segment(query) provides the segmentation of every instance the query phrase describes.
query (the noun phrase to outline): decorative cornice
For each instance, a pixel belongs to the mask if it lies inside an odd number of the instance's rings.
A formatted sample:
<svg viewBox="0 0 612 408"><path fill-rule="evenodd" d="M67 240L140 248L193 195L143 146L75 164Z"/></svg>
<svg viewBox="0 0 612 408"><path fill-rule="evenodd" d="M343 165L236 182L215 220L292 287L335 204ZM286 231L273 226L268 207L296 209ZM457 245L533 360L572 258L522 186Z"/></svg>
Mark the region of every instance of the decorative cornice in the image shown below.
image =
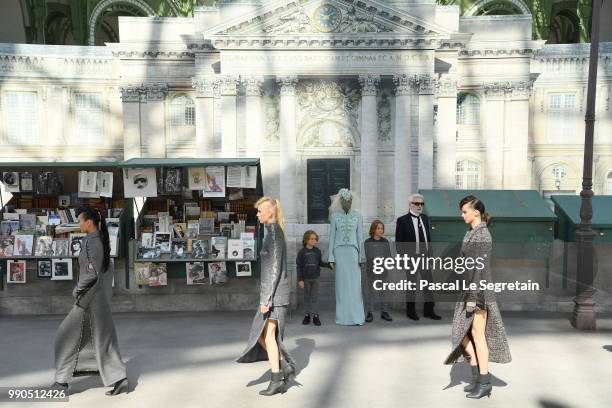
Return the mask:
<svg viewBox="0 0 612 408"><path fill-rule="evenodd" d="M148 101L161 101L165 99L168 91L168 85L164 83L146 83L139 85L130 85L120 86L119 89L123 102L140 102L145 103Z"/></svg>
<svg viewBox="0 0 612 408"><path fill-rule="evenodd" d="M118 88L121 94L121 98L124 103L133 102L140 102L141 88L140 86L133 86L130 85L126 86L122 86Z"/></svg>
<svg viewBox="0 0 612 408"><path fill-rule="evenodd" d="M358 78L360 84L362 88L362 96L376 96L378 87L380 82L380 75L373 75L369 74L367 75L360 75Z"/></svg>
<svg viewBox="0 0 612 408"><path fill-rule="evenodd" d="M406 96L413 95L418 81L417 77L414 75L403 74L393 75L393 81L395 85L395 92L396 96Z"/></svg>
<svg viewBox="0 0 612 408"><path fill-rule="evenodd" d="M509 97L513 99L527 99L531 96L533 88L533 81L527 80L529 81L499 81L482 84L486 98L494 98Z"/></svg>
<svg viewBox="0 0 612 408"><path fill-rule="evenodd" d="M157 50L153 49L145 50L120 50L116 49L111 52L115 58L124 59L165 59L174 60L178 59L183 60L192 60L195 56L194 52L184 50Z"/></svg>
<svg viewBox="0 0 612 408"><path fill-rule="evenodd" d="M217 49L331 49L337 48L356 49L381 48L390 49L438 49L442 40L430 38L407 38L400 35L382 35L376 32L373 36L366 36L360 37L341 35L310 35L256 36L252 36L237 38L216 38L212 40L212 45Z"/></svg>
<svg viewBox="0 0 612 408"><path fill-rule="evenodd" d="M226 96L237 96L237 88L240 82L237 76L232 75L229 75L221 77L220 82L220 91L221 95Z"/></svg>
<svg viewBox="0 0 612 408"><path fill-rule="evenodd" d="M254 76L250 76L241 79L245 87L245 91L247 96L261 96L262 92L262 86L264 81L264 77Z"/></svg>
<svg viewBox="0 0 612 408"><path fill-rule="evenodd" d="M168 85L165 83L147 83L142 85L143 94L145 92L148 101L160 101L164 100L168 92Z"/></svg>
<svg viewBox="0 0 612 408"><path fill-rule="evenodd" d="M215 77L201 77L197 78L193 77L192 80L192 86L196 91L196 97L207 97L211 98L214 97L215 89L219 84L219 79Z"/></svg>
<svg viewBox="0 0 612 408"><path fill-rule="evenodd" d="M431 75L427 74L423 74L425 75L420 75L418 78L418 87L419 95L432 95L434 92L434 79Z"/></svg>
<svg viewBox="0 0 612 408"><path fill-rule="evenodd" d="M439 79L435 80L435 89L434 89L436 97L457 97L457 82L458 82L456 78L450 78L442 75Z"/></svg>
<svg viewBox="0 0 612 408"><path fill-rule="evenodd" d="M298 82L298 77L293 75L287 75L285 76L277 76L276 80L280 87L280 92L281 96L291 96L295 95L296 91L296 86Z"/></svg>

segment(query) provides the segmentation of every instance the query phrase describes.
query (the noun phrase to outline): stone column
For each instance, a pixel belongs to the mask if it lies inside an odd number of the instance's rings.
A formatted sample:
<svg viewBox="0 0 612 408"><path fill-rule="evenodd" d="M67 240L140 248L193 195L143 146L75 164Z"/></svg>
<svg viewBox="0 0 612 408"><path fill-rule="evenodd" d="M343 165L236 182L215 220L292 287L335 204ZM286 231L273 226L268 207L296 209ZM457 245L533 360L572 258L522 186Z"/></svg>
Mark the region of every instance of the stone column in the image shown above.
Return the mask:
<svg viewBox="0 0 612 408"><path fill-rule="evenodd" d="M139 88L132 86L124 86L120 87L123 111L122 115L123 123L123 144L124 160L141 157L141 132L140 125L141 121L140 112L140 101L141 97Z"/></svg>
<svg viewBox="0 0 612 408"><path fill-rule="evenodd" d="M484 129L482 133L482 137L485 144L486 155L485 162L485 170L482 174L485 189L502 189L502 184L504 155L503 150L504 145L505 111L504 103L505 86L500 83L490 83L484 85L485 101L483 123Z"/></svg>
<svg viewBox="0 0 612 408"><path fill-rule="evenodd" d="M443 77L437 82L436 89L438 108L437 114L436 173L436 188L445 189L454 189L456 185L455 175L456 171L456 139L457 125L456 121L457 99L457 83L455 78Z"/></svg>
<svg viewBox="0 0 612 408"><path fill-rule="evenodd" d="M244 79L246 94L246 156L250 158L262 158L264 140L263 133L263 124L262 93L263 77L250 76Z"/></svg>
<svg viewBox="0 0 612 408"><path fill-rule="evenodd" d="M146 103L141 105L141 125L142 134L147 143L147 157L162 158L166 157L166 137L165 126L166 122L165 107L164 103L168 88L167 84L159 83L153 83L151 84L143 84L141 103L146 97Z"/></svg>
<svg viewBox="0 0 612 408"><path fill-rule="evenodd" d="M213 145L214 125L214 88L219 85L215 77L203 77L201 78L193 78L192 85L196 90L195 109L196 137L196 157L214 157Z"/></svg>
<svg viewBox="0 0 612 408"><path fill-rule="evenodd" d="M220 83L221 89L222 117L222 126L221 130L222 140L222 145L221 152L223 158L237 158L237 87L239 83L237 76L224 76Z"/></svg>
<svg viewBox="0 0 612 408"><path fill-rule="evenodd" d="M395 88L395 101L396 105L394 129L394 190L395 194L394 199L394 211L395 219L407 213L409 207L408 202L409 195L412 193L412 183L413 179L412 168L412 139L413 135L412 130L411 109L415 83L415 78L406 74L400 74L393 77Z"/></svg>
<svg viewBox="0 0 612 408"><path fill-rule="evenodd" d="M418 113L419 111L418 121L418 189L433 189L433 109L434 101L433 94L434 84L433 77L427 74L419 76L418 89L419 93L418 102Z"/></svg>
<svg viewBox="0 0 612 408"><path fill-rule="evenodd" d="M360 188L361 194L361 208L364 224L368 224L378 217L378 156L377 158L378 142L377 90L380 80L380 76L374 75L364 75L359 77L359 81L362 88L361 114L362 114L361 122L362 126L360 156L361 166L360 170L361 178Z"/></svg>
<svg viewBox="0 0 612 408"><path fill-rule="evenodd" d="M532 89L532 85L530 81L512 83L511 92L506 93L511 99L505 102L510 106L506 110L509 114L506 123L507 123L505 144L504 171L504 189L529 189L531 185L530 165L528 155L529 133L529 101Z"/></svg>
<svg viewBox="0 0 612 408"><path fill-rule="evenodd" d="M296 173L296 87L298 81L297 76L278 76L277 81L280 86L280 115L279 113L280 125L279 131L280 137L280 150L279 154L280 168L280 199L285 217L286 223L297 223L297 216L296 205L298 200L305 199L296 197L295 177Z"/></svg>

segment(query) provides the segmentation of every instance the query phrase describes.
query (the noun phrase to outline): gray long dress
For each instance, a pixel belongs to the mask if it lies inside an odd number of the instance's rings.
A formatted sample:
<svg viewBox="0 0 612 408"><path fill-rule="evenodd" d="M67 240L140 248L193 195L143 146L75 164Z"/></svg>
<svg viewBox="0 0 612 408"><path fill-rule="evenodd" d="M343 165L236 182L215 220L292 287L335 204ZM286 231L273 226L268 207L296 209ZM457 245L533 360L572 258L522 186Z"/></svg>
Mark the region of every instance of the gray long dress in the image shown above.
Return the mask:
<svg viewBox="0 0 612 408"><path fill-rule="evenodd" d="M55 342L55 364L56 368L55 381L62 383L69 383L74 371L98 371L105 386L109 386L126 377L126 368L120 356L115 328L110 307L110 301L112 293L113 266L111 262L107 271L102 274L103 254L103 247L98 231L87 234L84 238L78 260L79 266L79 280L72 294L76 297L77 292L88 290L86 295L76 303L62 322L57 332Z"/></svg>
<svg viewBox="0 0 612 408"><path fill-rule="evenodd" d="M257 342L268 319L277 320L277 326L276 339L281 355L291 366L296 364L283 343L286 315L290 297L290 292L287 265L286 243L283 231L277 223L264 225L267 233L264 239L260 253L261 270L260 305L270 305L270 311L263 315L258 307L252 323L246 348L236 361L242 363L268 360L267 351Z"/></svg>
<svg viewBox="0 0 612 408"><path fill-rule="evenodd" d="M482 290L478 291L463 291L460 295L455 307L452 330L452 350L445 361L445 365L463 361L467 355L461 343L463 339L471 328L474 314L466 315L466 302L473 301L484 305L488 311L485 332L485 336L489 350L489 361L497 363L508 363L512 360L506 336L505 328L496 301L494 292L489 290ZM485 268L481 270L473 269L471 282L477 283L482 280L492 282L490 263L492 251L492 239L485 222L482 222L474 228L468 231L464 237L461 250L461 256L474 258L486 256Z"/></svg>

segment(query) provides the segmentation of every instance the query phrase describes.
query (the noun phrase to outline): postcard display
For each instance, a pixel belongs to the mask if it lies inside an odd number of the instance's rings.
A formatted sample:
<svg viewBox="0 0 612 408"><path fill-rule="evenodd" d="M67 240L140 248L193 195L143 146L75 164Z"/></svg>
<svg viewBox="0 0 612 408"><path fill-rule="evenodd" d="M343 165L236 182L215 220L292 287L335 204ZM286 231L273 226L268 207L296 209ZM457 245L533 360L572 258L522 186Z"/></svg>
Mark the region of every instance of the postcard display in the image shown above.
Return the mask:
<svg viewBox="0 0 612 408"><path fill-rule="evenodd" d="M258 223L254 206L259 196L257 188L258 166L228 166L223 166L128 169L124 174L125 197L148 194L145 204L138 218L137 237L132 243L134 283L139 286L166 286L169 278L184 281L186 285L222 285L235 278L251 277L258 274L258 247L261 241L261 229Z"/></svg>
<svg viewBox="0 0 612 408"><path fill-rule="evenodd" d="M119 254L119 233L120 219L124 205L124 199L112 199L123 195L118 185L113 188L114 172L107 170L96 171L65 167L52 169L33 166L15 171L0 170L2 184L5 190L13 195L9 202L3 203L0 215L0 263L7 284L26 284L35 280L74 281L78 270L75 260L81 251L81 240L85 234L80 233L77 215L78 208L87 205L97 208L105 215L111 243L111 257L116 258Z"/></svg>

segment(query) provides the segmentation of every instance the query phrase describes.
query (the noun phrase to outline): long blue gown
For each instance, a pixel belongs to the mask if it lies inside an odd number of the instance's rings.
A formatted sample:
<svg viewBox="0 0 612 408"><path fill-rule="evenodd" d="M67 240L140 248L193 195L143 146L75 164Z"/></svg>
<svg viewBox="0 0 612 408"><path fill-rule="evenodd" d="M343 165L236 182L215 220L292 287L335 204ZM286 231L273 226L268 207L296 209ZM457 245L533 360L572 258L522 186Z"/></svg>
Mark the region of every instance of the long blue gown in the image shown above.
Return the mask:
<svg viewBox="0 0 612 408"><path fill-rule="evenodd" d="M363 260L363 247L362 216L357 212L352 210L347 213L334 213L331 217L330 221L329 262L335 262L336 325L363 325L365 320L361 283L361 270L359 262Z"/></svg>

